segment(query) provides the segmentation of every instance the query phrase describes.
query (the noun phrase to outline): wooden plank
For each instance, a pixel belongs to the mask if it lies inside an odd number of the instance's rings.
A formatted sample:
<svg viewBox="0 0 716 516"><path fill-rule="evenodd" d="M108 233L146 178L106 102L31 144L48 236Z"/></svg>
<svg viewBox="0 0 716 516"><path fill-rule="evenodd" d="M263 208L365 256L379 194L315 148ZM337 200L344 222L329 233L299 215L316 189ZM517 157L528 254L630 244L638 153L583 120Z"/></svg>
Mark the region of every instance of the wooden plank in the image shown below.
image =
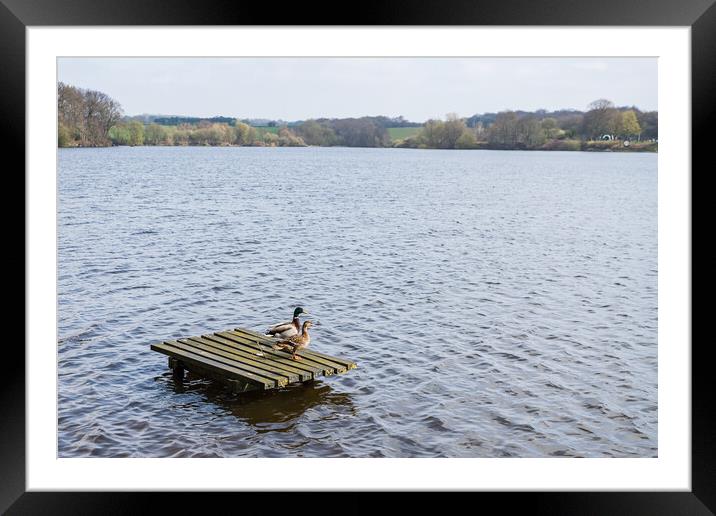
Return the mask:
<svg viewBox="0 0 716 516"><path fill-rule="evenodd" d="M327 368L320 364L306 363L303 361L296 361L290 358L290 354L280 350L274 350L272 344L265 344L259 347L255 339L248 338L236 335L229 332L217 332L211 337L223 339L237 346L244 346L254 350L260 350L270 355L282 363L289 364L294 367L306 371L311 372L314 376L319 375L332 374L333 370Z"/></svg>
<svg viewBox="0 0 716 516"><path fill-rule="evenodd" d="M185 340L195 342L203 348L208 350L215 349L231 357L234 357L237 361L242 362L266 371L286 377L290 383L299 382L299 376L295 371L287 370L266 357L261 357L257 356L253 353L246 352L200 337L191 337ZM185 339L179 339L180 341Z"/></svg>
<svg viewBox="0 0 716 516"><path fill-rule="evenodd" d="M317 374L327 376L335 374L335 370L322 364L313 362L309 360L296 361L291 358L291 354L282 350L273 350L273 343L269 342L262 345L261 349L271 353L272 355L287 361L296 367L303 368L308 368L317 371ZM230 331L219 332L215 335L249 346L259 349L255 339L236 334Z"/></svg>
<svg viewBox="0 0 716 516"><path fill-rule="evenodd" d="M295 364L300 364L304 363L313 367L316 367L323 371L324 376L329 376L342 371L338 371L337 368L332 365L317 361L311 358L298 361L291 359L291 353L280 350L273 350L274 341L268 341L263 349L270 348L272 352L282 357L292 361ZM232 331L228 331L226 332L219 332L218 335L231 339L237 339L247 344L251 343L258 348L254 338L253 342L252 338ZM300 352L296 354L303 356Z"/></svg>
<svg viewBox="0 0 716 516"><path fill-rule="evenodd" d="M256 386L230 378L222 374L218 373L197 365L192 365L190 373L195 375L204 377L223 384L229 387L232 392L237 393L241 393L259 389ZM172 369L176 363L181 363L181 361L170 356L168 361L170 361L169 368Z"/></svg>
<svg viewBox="0 0 716 516"><path fill-rule="evenodd" d="M195 350L182 348L180 343L176 341L165 341L160 344L155 344L156 350L181 361L189 371L193 371L198 367L208 368L217 374L223 377L258 386L263 389L273 389L277 384L274 380L246 371L241 368L229 365L219 360L215 360L200 350Z"/></svg>
<svg viewBox="0 0 716 516"><path fill-rule="evenodd" d="M271 356L266 348L262 348L263 352L263 356L257 355L260 350L239 344L215 335L207 335L209 334L198 337L191 337L192 340L196 340L217 348L249 358L258 362L264 367L275 368L277 373L298 377L292 381L303 381L312 379L313 375L312 371L302 370L294 367L289 363L282 363L278 357Z"/></svg>
<svg viewBox="0 0 716 516"><path fill-rule="evenodd" d="M263 346L259 348L241 344L237 342L215 335L207 335L200 336L202 340L215 343L217 345L223 346L223 349L247 353L253 355L258 351L263 351L272 366L286 370L299 376L299 381L313 380L314 376L323 375L322 369L304 365L297 367L299 364L292 360L284 358Z"/></svg>
<svg viewBox="0 0 716 516"><path fill-rule="evenodd" d="M202 349L200 344L191 342L184 339L180 339L176 341L172 341L172 345L181 349L197 354L240 370L254 375L266 378L274 382L280 387L288 384L286 377L271 373L244 363L238 362L229 355L229 357L224 356L224 352L211 349Z"/></svg>
<svg viewBox="0 0 716 516"><path fill-rule="evenodd" d="M256 386L261 389L270 389L275 387L276 382L263 377L258 376L230 366L195 353L178 348L172 344L175 341L166 341L163 343L150 345L151 349L177 359L181 361L190 371L196 368L208 370L221 377L226 377Z"/></svg>
<svg viewBox="0 0 716 516"><path fill-rule="evenodd" d="M324 359L344 367L347 370L355 369L357 367L356 363L342 358L333 356L316 351L312 349L305 349L301 352L307 356ZM265 339L270 342L271 341L271 337L243 328L235 328L236 333L243 333L253 337L259 337Z"/></svg>
<svg viewBox="0 0 716 516"><path fill-rule="evenodd" d="M347 369L345 370L351 370L357 368L357 364L355 362L339 357L337 357L313 350L305 350L313 356L320 357L342 365Z"/></svg>
<svg viewBox="0 0 716 516"><path fill-rule="evenodd" d="M278 382L284 379L289 383L298 381L298 376L294 374L284 371L277 371L267 368L265 364L260 362L260 358L255 356L249 356L248 358L232 352L223 350L213 345L202 342L200 337L192 337L185 339L177 339L180 343L197 348L209 353L218 355L222 361L226 361L236 367L248 370L256 374L273 379Z"/></svg>
<svg viewBox="0 0 716 516"><path fill-rule="evenodd" d="M308 351L304 349L296 353L303 358L303 363L309 363L326 371L326 374L332 374L345 372L345 367L340 364L334 363L314 356ZM264 346L272 348L281 339L277 339L258 334L250 333L245 330L240 328L239 330L228 330L226 333L230 334L233 338L245 339L243 341L255 343L257 340L262 341ZM291 353L287 351L279 350L274 351L290 359Z"/></svg>
<svg viewBox="0 0 716 516"><path fill-rule="evenodd" d="M347 371L347 367L344 365L331 360L316 356L316 355L306 348L296 353L304 359L309 359L315 363L322 364L331 368L337 373L342 373ZM256 334L248 333L242 329L232 331L232 333L239 335L244 334L251 336L258 337ZM271 344L275 344L278 340L270 340ZM290 356L290 352L286 354Z"/></svg>
<svg viewBox="0 0 716 516"><path fill-rule="evenodd" d="M353 369L357 367L355 362L343 358L325 354L309 348L303 351L307 354L326 359L344 365L348 369ZM254 337L258 337L270 342L273 337L244 328L239 327L234 329L234 331Z"/></svg>

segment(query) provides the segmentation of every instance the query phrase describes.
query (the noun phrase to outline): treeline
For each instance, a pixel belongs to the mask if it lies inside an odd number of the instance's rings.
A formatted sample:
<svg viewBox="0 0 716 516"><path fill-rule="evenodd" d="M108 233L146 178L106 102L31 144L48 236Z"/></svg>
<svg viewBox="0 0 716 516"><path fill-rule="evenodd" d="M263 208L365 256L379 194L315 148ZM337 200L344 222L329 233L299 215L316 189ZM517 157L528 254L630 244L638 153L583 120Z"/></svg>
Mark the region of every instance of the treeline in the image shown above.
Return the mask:
<svg viewBox="0 0 716 516"><path fill-rule="evenodd" d="M381 119L386 117L363 117L361 118L333 119L326 119L308 120L295 127L296 134L302 138L307 145L326 146L371 147L391 147L391 140L386 127Z"/></svg>
<svg viewBox="0 0 716 516"><path fill-rule="evenodd" d="M412 148L467 149L483 148L500 149L585 150L627 150L655 150L658 136L658 112L641 112L636 108L618 108L608 100L600 99L590 104L588 112L566 111L549 113L545 111L533 112L507 111L493 114L477 115L463 120L454 114L449 114L445 120L428 120L419 133L394 143L394 146Z"/></svg>
<svg viewBox="0 0 716 516"><path fill-rule="evenodd" d="M589 138L589 117L585 126L584 122L585 112L577 110L559 110L553 111L539 110L532 112L516 110L509 112L514 114L519 118L535 118L540 121L549 118L554 119L556 126L565 131L564 135L568 138ZM589 111L593 111L595 107L602 106L607 112L607 119L611 118L613 122L617 121L618 114L627 111L634 111L642 132L641 139L658 139L658 113L654 111L642 111L633 106L615 107L609 100L601 99L590 104ZM465 119L467 126L478 130L490 127L495 121L500 113L477 114ZM609 124L603 128L605 133L609 132Z"/></svg>
<svg viewBox="0 0 716 516"><path fill-rule="evenodd" d="M60 82L58 86L58 147L98 147L114 145L241 145L264 146L301 146L305 145L302 139L286 127L276 128L272 131L259 129L242 122L224 117L215 117L211 119L197 119L197 123L189 123L176 117L171 117L170 124L164 125L155 122L146 124L141 121L122 117L123 112L120 104L104 93L98 91L79 88Z"/></svg>
<svg viewBox="0 0 716 516"><path fill-rule="evenodd" d="M133 120L117 123L109 132L109 138L112 145L128 145L132 146L149 145L188 146L305 146L305 142L292 131L286 127L281 127L275 132L256 128L235 120L231 123L212 123L204 121L194 125L185 123L178 125L165 126L155 123L145 125L141 122Z"/></svg>
<svg viewBox="0 0 716 516"><path fill-rule="evenodd" d="M336 119L323 118L301 121L291 128L304 140L307 145L320 146L376 147L391 147L394 143L389 134L388 129L393 128L420 128L424 124L407 121L401 116L397 117L375 116L365 116L367 117Z"/></svg>
<svg viewBox="0 0 716 516"><path fill-rule="evenodd" d="M466 118L450 113L444 119L430 119L423 124L408 121L401 117L372 116L338 119L324 118L293 122L266 121L265 127L256 127L243 120L220 116L209 118L143 115L123 118L121 105L102 92L77 88L60 82L58 86L58 143L59 147L124 145L259 146L326 146L467 149L622 150L655 150L658 136L658 112L642 112L635 107L616 107L611 101L600 99L590 104L586 112L574 110L546 111L509 111L479 114Z"/></svg>

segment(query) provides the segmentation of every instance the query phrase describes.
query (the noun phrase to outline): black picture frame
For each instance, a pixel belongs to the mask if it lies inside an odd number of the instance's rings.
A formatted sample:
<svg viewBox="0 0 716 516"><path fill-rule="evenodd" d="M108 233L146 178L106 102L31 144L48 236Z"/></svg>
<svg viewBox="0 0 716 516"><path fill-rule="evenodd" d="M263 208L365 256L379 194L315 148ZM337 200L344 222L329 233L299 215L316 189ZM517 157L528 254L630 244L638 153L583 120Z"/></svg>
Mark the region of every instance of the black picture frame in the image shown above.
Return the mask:
<svg viewBox="0 0 716 516"><path fill-rule="evenodd" d="M289 3L278 9L274 3L216 0L163 2L159 0L83 0L63 1L41 0L0 0L0 93L0 108L7 132L4 151L15 158L16 168L4 172L16 174L25 166L25 30L27 26L160 25L465 25L638 26L691 26L692 90L692 114L692 167L705 168L710 151L708 123L714 119L716 100L716 0L669 1L603 0L596 2L561 0L515 0L489 1L449 0L430 2L367 1L347 9L339 9L335 2ZM711 425L714 414L713 394L716 390L708 356L709 341L678 343L692 348L692 490L688 492L631 492L469 493L485 502L498 502L501 511L518 507L539 513L564 514L713 514L716 509L716 460L716 433ZM0 396L0 514L95 514L144 513L160 496L163 510L187 510L197 501L179 493L97 493L25 492L25 355L22 346L5 346L3 362L14 366L4 368ZM266 493L211 493L211 504L237 501L265 504ZM355 505L353 510L370 510L369 495ZM290 500L301 505L305 497L292 494ZM422 504L423 493L413 495L413 500ZM274 503L278 503L278 493L270 494Z"/></svg>

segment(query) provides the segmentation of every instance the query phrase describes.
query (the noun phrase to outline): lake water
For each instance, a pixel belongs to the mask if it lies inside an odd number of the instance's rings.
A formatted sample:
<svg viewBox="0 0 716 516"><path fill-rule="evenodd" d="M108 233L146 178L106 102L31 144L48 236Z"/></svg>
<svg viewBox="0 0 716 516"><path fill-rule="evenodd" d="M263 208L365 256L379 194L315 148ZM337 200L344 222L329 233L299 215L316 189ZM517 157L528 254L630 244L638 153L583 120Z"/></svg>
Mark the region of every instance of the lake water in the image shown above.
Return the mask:
<svg viewBox="0 0 716 516"><path fill-rule="evenodd" d="M651 154L320 148L144 148L64 149L59 151L58 277L59 455L115 457L653 457L657 455L657 155ZM154 342L243 326L259 330L288 318L297 304L316 314L311 349L356 360L357 370L279 391L232 396L221 386L197 377L180 384L173 381L165 356L149 350Z"/></svg>

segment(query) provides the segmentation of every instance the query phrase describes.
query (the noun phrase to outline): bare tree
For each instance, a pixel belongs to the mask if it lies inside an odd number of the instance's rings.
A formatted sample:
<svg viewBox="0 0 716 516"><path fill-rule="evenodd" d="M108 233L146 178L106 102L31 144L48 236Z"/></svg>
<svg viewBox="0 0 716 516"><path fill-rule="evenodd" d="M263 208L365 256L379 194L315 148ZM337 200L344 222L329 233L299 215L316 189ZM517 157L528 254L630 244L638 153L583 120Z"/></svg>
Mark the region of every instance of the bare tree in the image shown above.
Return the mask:
<svg viewBox="0 0 716 516"><path fill-rule="evenodd" d="M100 146L109 145L109 130L120 121L122 114L122 109L119 103L104 93L98 91L81 89L59 82L58 87L58 128L73 141L86 146Z"/></svg>
<svg viewBox="0 0 716 516"><path fill-rule="evenodd" d="M602 111L615 108L615 106L613 102L609 100L605 99L599 99L590 103L588 107L589 110L597 110Z"/></svg>
<svg viewBox="0 0 716 516"><path fill-rule="evenodd" d="M589 104L590 110L583 116L582 132L587 138L594 139L608 134L613 136L617 131L618 124L620 120L620 114L611 101L604 99L599 99Z"/></svg>

